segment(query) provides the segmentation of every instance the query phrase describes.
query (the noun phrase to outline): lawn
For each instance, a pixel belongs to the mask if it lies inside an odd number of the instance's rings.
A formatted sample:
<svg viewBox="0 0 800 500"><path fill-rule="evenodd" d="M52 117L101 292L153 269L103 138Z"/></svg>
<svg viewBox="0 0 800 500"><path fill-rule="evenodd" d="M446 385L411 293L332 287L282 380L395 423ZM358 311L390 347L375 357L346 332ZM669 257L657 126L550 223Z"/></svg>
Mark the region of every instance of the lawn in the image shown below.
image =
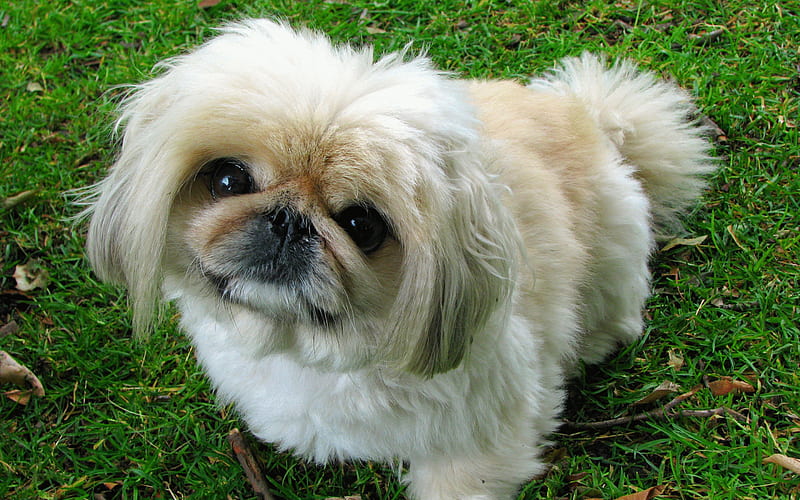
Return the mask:
<svg viewBox="0 0 800 500"><path fill-rule="evenodd" d="M84 230L69 220L78 210L64 194L97 181L114 158L115 102L126 84L148 79L156 61L182 52L213 34L214 25L245 16L278 16L328 32L335 40L374 44L380 52L412 45L427 52L439 66L468 77L521 79L550 67L555 59L588 50L629 58L694 92L701 110L716 127L716 152L720 167L702 204L687 219L687 238L665 247L653 257L654 295L647 305L648 327L643 339L600 367L591 367L573 384L565 418L574 423L553 437L548 475L525 486L519 498L613 498L659 486L660 498L798 498L800 475L762 460L776 453L800 458L800 335L796 321L800 299L798 240L800 236L800 147L798 143L800 76L800 3L705 0L586 2L362 0L223 2L204 8L193 2L106 0L50 1L16 0L0 4L0 325L0 347L39 376L47 394L22 405L4 396L0 402L0 498L256 498L226 440L229 430L243 425L230 408L218 408L170 309L150 341L133 342L124 291L97 282L83 256ZM365 463L317 467L253 442L273 492L283 499L306 499L360 495L365 499L403 498L402 487L388 465ZM24 293L16 289L15 268L32 262L48 272L47 285ZM635 404L668 381L671 390L659 400ZM646 418L590 427L583 424L647 413ZM665 413L658 412L677 395L692 392Z"/></svg>

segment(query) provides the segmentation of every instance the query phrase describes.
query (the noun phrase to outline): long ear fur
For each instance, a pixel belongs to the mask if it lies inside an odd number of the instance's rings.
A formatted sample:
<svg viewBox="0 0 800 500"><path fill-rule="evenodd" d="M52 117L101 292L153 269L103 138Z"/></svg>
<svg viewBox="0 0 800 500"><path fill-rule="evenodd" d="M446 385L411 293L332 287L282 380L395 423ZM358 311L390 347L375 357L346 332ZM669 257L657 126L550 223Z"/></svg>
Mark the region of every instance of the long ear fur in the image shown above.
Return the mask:
<svg viewBox="0 0 800 500"><path fill-rule="evenodd" d="M521 242L511 216L500 200L500 187L493 185L479 162L480 154L461 152L453 155L450 167L453 203L437 234L430 239L432 251L420 251L409 257L408 272L401 289L400 313L404 316L401 322L407 327L414 324L419 330L398 332L409 342L404 353L399 353L404 370L424 376L429 376L456 368L465 357L474 338L485 333L488 321L502 321L509 312Z"/></svg>
<svg viewBox="0 0 800 500"><path fill-rule="evenodd" d="M107 177L89 189L87 197L81 203L88 205L81 217L90 219L87 238L87 255L95 271L102 280L127 286L133 311L133 330L136 335L145 335L150 327L159 298L162 278L162 262L169 212L176 191L183 181L183 172L174 163L183 156L175 150L182 146L169 140L170 135L162 129L175 126L163 118L174 94L169 73L138 87L124 102L117 128L124 128L121 150ZM163 116L157 127L152 120L153 116Z"/></svg>

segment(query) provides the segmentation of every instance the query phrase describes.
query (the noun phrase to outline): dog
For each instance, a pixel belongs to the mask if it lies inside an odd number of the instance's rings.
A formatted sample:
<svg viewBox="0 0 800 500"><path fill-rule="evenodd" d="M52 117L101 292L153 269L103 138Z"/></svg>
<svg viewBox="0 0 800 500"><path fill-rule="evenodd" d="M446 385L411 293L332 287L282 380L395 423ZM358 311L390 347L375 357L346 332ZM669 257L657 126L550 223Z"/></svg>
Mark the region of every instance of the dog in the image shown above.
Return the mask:
<svg viewBox="0 0 800 500"><path fill-rule="evenodd" d="M235 23L192 52L161 63L161 75L135 88L122 104L118 125L122 138L116 162L89 195L87 254L99 278L128 287L136 333L148 332L159 300L175 301L181 312L181 323L221 401L233 403L256 437L319 463L350 459L407 463L408 494L415 499L508 499L545 468L539 454L559 422L565 383L580 362L595 363L641 335L643 304L650 291L648 261L658 238L676 232L681 214L696 202L714 165L691 99L682 89L622 61L609 66L603 58L587 54L561 61L554 70L527 83L460 80L406 50L376 58L370 49L334 44L323 34L258 18Z"/></svg>

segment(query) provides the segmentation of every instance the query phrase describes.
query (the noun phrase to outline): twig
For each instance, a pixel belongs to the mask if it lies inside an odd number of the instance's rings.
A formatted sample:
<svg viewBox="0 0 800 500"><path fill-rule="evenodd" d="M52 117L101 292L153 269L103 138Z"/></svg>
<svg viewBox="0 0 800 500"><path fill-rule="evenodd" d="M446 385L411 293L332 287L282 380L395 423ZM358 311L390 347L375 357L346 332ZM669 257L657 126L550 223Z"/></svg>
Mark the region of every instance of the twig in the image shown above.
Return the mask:
<svg viewBox="0 0 800 500"><path fill-rule="evenodd" d="M760 306L760 303L756 301L750 301L752 302L714 305L720 309L731 310L737 312L742 312Z"/></svg>
<svg viewBox="0 0 800 500"><path fill-rule="evenodd" d="M666 404L661 408L629 416L594 422L577 422L565 421L564 426L569 429L576 430L604 429L629 424L640 421L650 419L659 419L679 417L695 417L708 418L723 415L728 415L740 422L748 422L747 417L738 412L725 407L721 407L707 410L687 410L673 411L674 407L681 403L695 394L704 387L702 386L697 386L688 392L678 396Z"/></svg>
<svg viewBox="0 0 800 500"><path fill-rule="evenodd" d="M693 396L698 392L703 389L703 386L697 385L691 389L691 390L676 397L668 403L663 407L663 411L667 412L673 408L687 399Z"/></svg>
<svg viewBox="0 0 800 500"><path fill-rule="evenodd" d="M275 500L270 492L261 470L252 453L246 443L241 433L238 429L233 429L229 433L227 438L230 444L234 454L242 467L248 480L257 496L263 500Z"/></svg>
<svg viewBox="0 0 800 500"><path fill-rule="evenodd" d="M24 191L6 198L1 201L0 205L4 209L11 209L33 198L38 194L39 190L36 189L32 190Z"/></svg>
<svg viewBox="0 0 800 500"><path fill-rule="evenodd" d="M741 423L747 423L748 419L746 416L736 411L726 407L720 407L715 409L703 410L683 410L676 415L670 415L673 416L698 417L705 418L716 416L726 415L730 416Z"/></svg>
<svg viewBox="0 0 800 500"><path fill-rule="evenodd" d="M691 40L702 45L710 44L720 39L725 32L725 30L721 29L717 29L706 33L698 34L689 34L688 37Z"/></svg>

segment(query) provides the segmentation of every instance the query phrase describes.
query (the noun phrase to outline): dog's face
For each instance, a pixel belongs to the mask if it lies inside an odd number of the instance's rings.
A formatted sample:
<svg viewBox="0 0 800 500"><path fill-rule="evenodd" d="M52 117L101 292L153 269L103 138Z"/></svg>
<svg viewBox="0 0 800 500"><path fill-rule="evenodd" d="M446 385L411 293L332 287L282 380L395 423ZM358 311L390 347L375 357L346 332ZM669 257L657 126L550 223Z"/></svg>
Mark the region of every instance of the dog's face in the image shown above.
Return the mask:
<svg viewBox="0 0 800 500"><path fill-rule="evenodd" d="M461 85L434 71L424 59L406 61L398 54L373 63L371 53L333 47L321 36L265 21L235 26L190 55L173 61L164 75L142 86L125 104L122 121L125 129L121 153L109 176L98 185L88 240L89 257L102 277L127 283L134 301L136 325L146 323L159 287L178 302L193 334L224 335L261 355L284 351L303 363L341 371L376 363L427 375L457 367L473 335L507 304L517 236L486 175L479 128Z"/></svg>
<svg viewBox="0 0 800 500"><path fill-rule="evenodd" d="M193 289L184 278L180 287L200 292L205 287L233 318L246 317L258 324L254 331L255 351L299 350L307 361L340 367L363 364L373 355L391 321L392 307L400 292L404 241L420 237L419 221L431 215L415 214L415 220L407 221L407 211L391 193L405 193L400 199L421 196L394 173L392 152L377 149L402 147L381 137L379 142L388 144L371 146L379 139L360 125L331 122L325 128L304 130L310 122L270 124L268 118L258 118L251 134L263 134L261 140L249 140L230 151L231 137L217 148L203 142L208 151L174 201L168 230L166 268L173 276L195 275Z"/></svg>

